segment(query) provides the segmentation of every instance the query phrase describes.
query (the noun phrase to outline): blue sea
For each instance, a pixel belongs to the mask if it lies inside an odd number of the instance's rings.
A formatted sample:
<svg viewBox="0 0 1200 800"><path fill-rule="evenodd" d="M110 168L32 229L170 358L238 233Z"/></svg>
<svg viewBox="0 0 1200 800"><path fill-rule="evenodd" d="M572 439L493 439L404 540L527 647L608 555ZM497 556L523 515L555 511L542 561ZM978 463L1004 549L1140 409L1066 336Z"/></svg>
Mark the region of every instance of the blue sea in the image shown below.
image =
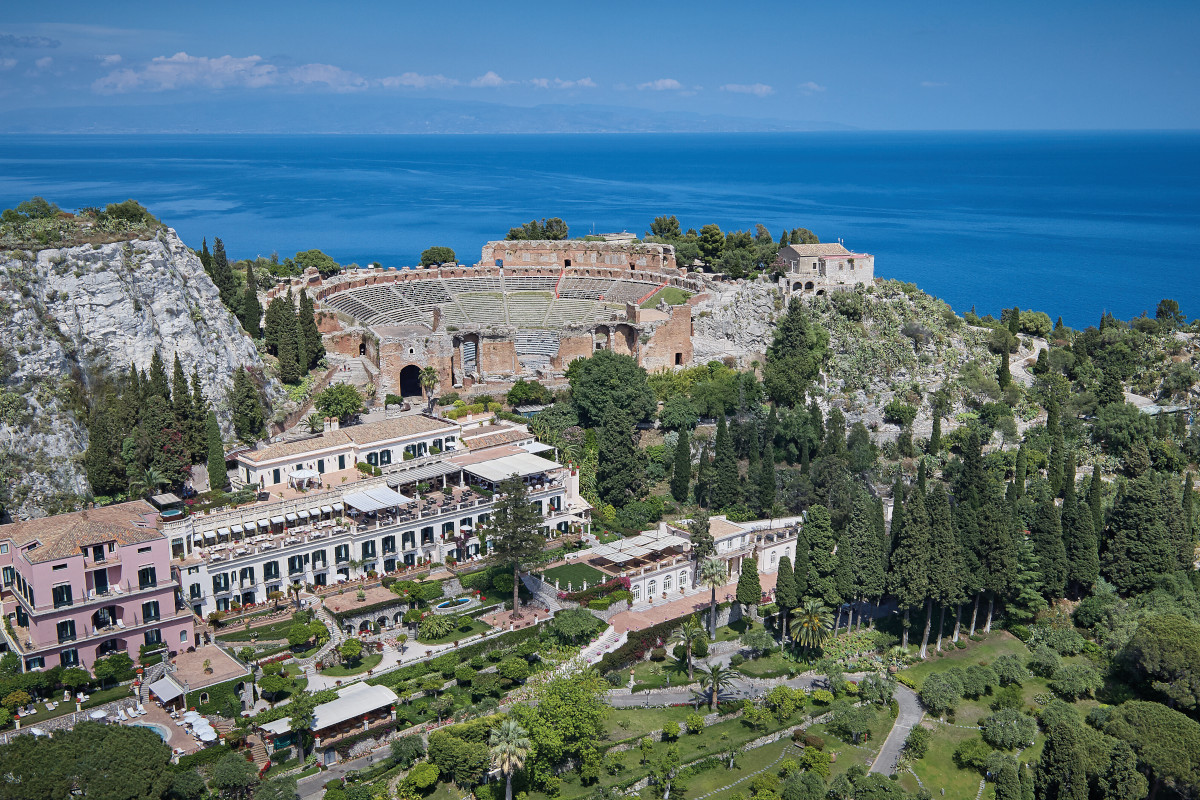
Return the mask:
<svg viewBox="0 0 1200 800"><path fill-rule="evenodd" d="M862 133L478 136L0 136L0 208L38 193L69 209L136 197L198 249L202 237L222 237L232 258L321 248L343 263L412 265L427 245L451 245L463 262L475 262L482 243L533 217L561 216L575 235L626 230L642 234L658 214L677 214L685 229L715 222L724 229L809 227L823 239L875 254L877 275L911 281L962 310L996 313L1006 305L1043 310L1077 327L1096 323L1105 309L1123 318L1151 311L1162 297L1175 297L1189 316L1200 316L1200 133Z"/></svg>

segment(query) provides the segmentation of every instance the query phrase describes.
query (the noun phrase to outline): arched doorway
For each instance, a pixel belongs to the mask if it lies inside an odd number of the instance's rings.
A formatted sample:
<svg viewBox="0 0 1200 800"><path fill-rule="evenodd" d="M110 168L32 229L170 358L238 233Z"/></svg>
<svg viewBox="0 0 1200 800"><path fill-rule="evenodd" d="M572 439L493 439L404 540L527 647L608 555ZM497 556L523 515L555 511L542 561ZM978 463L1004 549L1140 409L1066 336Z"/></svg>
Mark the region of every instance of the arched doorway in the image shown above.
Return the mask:
<svg viewBox="0 0 1200 800"><path fill-rule="evenodd" d="M410 396L421 396L422 392L420 381L420 374L421 370L418 366L410 364L402 369L400 373L400 394L405 397Z"/></svg>

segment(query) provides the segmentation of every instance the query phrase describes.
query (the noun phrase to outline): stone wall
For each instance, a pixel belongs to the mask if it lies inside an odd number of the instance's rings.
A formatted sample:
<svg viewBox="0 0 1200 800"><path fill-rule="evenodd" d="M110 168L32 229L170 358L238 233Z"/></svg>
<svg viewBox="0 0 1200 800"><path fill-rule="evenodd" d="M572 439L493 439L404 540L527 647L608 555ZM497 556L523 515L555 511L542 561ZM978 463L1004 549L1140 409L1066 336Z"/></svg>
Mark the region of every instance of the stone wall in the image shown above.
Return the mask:
<svg viewBox="0 0 1200 800"><path fill-rule="evenodd" d="M673 368L679 366L690 366L693 358L691 308L688 304L670 307L669 319L653 328L649 342L642 346L640 363L648 372L663 368Z"/></svg>
<svg viewBox="0 0 1200 800"><path fill-rule="evenodd" d="M564 370L576 359L590 357L594 350L592 335L564 335L560 336L558 354L551 361L552 368Z"/></svg>

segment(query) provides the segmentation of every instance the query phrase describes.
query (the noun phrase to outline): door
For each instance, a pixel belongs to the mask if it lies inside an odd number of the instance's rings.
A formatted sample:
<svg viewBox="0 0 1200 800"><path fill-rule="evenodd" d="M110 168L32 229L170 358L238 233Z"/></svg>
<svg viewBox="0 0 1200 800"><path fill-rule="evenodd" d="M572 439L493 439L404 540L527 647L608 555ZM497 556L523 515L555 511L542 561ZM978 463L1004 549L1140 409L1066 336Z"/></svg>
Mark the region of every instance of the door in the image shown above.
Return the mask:
<svg viewBox="0 0 1200 800"><path fill-rule="evenodd" d="M107 593L109 589L107 569L96 570L93 578L95 586L95 591L97 595L102 595Z"/></svg>

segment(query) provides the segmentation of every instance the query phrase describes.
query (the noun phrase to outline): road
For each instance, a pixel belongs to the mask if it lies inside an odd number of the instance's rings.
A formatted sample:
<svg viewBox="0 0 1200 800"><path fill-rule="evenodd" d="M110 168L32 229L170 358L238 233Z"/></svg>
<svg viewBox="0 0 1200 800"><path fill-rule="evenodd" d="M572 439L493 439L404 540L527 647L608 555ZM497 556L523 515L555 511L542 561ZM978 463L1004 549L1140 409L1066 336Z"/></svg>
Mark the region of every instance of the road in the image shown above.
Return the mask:
<svg viewBox="0 0 1200 800"><path fill-rule="evenodd" d="M899 706L899 713L891 729L871 767L870 772L890 774L895 771L904 744L911 729L918 724L923 716L923 710L915 693L903 684L897 684L895 698Z"/></svg>
<svg viewBox="0 0 1200 800"><path fill-rule="evenodd" d="M318 772L297 782L297 790L300 800L317 800L324 795L324 787L327 782L343 778L349 772L366 768L390 757L392 749L388 746L377 749L367 755L332 765L327 770Z"/></svg>

